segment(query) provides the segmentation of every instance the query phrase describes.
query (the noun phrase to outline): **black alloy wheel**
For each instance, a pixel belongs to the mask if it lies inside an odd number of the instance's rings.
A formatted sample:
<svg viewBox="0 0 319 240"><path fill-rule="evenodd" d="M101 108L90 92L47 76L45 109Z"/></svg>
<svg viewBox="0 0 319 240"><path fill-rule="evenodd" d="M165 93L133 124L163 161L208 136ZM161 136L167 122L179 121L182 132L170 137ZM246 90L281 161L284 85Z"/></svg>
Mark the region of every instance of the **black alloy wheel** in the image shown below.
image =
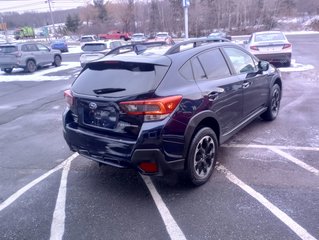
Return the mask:
<svg viewBox="0 0 319 240"><path fill-rule="evenodd" d="M280 107L281 94L281 90L278 84L274 84L273 88L272 86L270 101L267 111L265 112L261 115L262 119L269 121L275 120L278 115Z"/></svg>
<svg viewBox="0 0 319 240"><path fill-rule="evenodd" d="M187 170L188 178L192 184L198 186L204 184L209 179L213 172L217 159L218 144L216 135L214 131L210 128L204 127L197 132L194 137L191 143L189 152L187 158L188 169Z"/></svg>

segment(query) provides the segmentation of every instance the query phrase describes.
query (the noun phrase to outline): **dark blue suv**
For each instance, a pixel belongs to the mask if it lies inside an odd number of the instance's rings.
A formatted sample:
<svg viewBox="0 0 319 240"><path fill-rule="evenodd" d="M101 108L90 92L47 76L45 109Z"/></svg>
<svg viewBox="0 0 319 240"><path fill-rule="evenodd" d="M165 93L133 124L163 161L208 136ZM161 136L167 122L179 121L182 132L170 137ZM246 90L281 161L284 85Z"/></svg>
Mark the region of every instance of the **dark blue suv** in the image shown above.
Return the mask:
<svg viewBox="0 0 319 240"><path fill-rule="evenodd" d="M133 46L131 50L118 51L88 64L74 82L69 90L64 93L68 105L63 115L64 137L71 150L75 151L86 157L105 164L121 168L132 167L147 175L162 175L168 171L184 171L193 184L198 185L205 183L212 174L217 159L218 147L251 121L260 116L266 120L276 119L280 105L282 85L280 73L267 62L261 61L239 46L228 42L212 42L207 39L197 39L182 42L171 46L159 46L155 47Z"/></svg>

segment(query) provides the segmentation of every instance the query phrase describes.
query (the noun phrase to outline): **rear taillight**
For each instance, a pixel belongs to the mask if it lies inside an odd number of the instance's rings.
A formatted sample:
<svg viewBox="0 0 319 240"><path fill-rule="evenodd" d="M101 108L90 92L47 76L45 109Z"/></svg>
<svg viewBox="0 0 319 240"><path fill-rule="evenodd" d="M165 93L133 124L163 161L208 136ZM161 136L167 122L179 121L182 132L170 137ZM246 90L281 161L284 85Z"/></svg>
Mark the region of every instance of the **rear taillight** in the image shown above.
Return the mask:
<svg viewBox="0 0 319 240"><path fill-rule="evenodd" d="M147 121L152 121L161 120L168 116L168 115L174 111L179 104L182 98L182 96L172 96L168 97L155 99L151 99L134 101L121 102L120 105L122 110L126 113L130 115L144 115L144 120Z"/></svg>
<svg viewBox="0 0 319 240"><path fill-rule="evenodd" d="M64 97L66 101L68 107L71 107L73 104L73 98L74 100L71 90L67 90L65 91L64 92Z"/></svg>
<svg viewBox="0 0 319 240"><path fill-rule="evenodd" d="M250 46L250 49L253 50L258 51L259 50L257 46Z"/></svg>
<svg viewBox="0 0 319 240"><path fill-rule="evenodd" d="M289 48L293 45L291 44L284 44L283 47L283 49Z"/></svg>

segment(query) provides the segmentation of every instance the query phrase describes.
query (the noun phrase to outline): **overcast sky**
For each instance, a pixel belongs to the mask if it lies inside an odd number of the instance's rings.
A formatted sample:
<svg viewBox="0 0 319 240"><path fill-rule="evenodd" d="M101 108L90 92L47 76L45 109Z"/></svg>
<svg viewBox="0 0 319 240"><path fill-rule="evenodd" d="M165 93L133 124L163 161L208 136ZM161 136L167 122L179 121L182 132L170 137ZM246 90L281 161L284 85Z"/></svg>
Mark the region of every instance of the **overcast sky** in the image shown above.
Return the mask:
<svg viewBox="0 0 319 240"><path fill-rule="evenodd" d="M0 14L4 12L11 12L13 11L23 13L21 12L32 11L48 11L49 9L48 3L44 0L0 0ZM58 10L75 8L80 6L84 6L89 2L93 2L90 0L51 0L52 11L53 10Z"/></svg>

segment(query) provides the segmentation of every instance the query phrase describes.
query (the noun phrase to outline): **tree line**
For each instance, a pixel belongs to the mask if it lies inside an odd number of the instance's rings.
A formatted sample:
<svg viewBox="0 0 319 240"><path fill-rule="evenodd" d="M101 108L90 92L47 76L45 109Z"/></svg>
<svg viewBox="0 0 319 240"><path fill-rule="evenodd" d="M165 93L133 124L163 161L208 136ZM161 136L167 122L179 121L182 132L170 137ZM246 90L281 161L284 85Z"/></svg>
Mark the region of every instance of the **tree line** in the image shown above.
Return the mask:
<svg viewBox="0 0 319 240"><path fill-rule="evenodd" d="M55 12L54 15L56 23L66 22L67 31L80 34L96 34L112 30L116 30L124 32L143 32L148 34L160 31L166 31L179 35L183 34L184 24L184 14L182 6L182 0L118 0L114 1L100 0L94 0L93 4L89 4L85 7L72 10ZM190 36L200 36L205 35L214 30L219 29L233 33L247 33L252 31L273 29L278 27L278 19L285 17L296 17L314 15L319 15L319 0L207 0L191 0L191 4L189 8L189 30ZM49 24L47 20L48 16L43 19L46 13L31 13L21 14L12 13L12 21L7 22L12 25L24 22L24 25L28 25L28 18L33 19L31 26ZM10 19L9 14L6 18Z"/></svg>

